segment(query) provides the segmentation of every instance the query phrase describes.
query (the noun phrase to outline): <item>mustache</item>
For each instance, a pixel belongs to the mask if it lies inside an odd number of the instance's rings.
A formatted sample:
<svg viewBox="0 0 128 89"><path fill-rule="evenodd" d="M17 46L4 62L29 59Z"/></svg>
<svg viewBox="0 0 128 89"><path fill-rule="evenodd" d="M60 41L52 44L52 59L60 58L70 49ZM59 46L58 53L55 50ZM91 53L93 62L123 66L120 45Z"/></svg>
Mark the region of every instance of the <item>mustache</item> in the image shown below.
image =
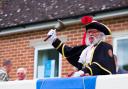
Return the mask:
<svg viewBox="0 0 128 89"><path fill-rule="evenodd" d="M90 37L96 37L93 35L87 35L88 39Z"/></svg>
<svg viewBox="0 0 128 89"><path fill-rule="evenodd" d="M96 37L92 35L93 36L89 36L88 38L92 38L95 39Z"/></svg>
<svg viewBox="0 0 128 89"><path fill-rule="evenodd" d="M87 36L86 43L87 45L96 44L100 39L94 36L89 36L88 38ZM88 40L91 39L93 39L93 42L92 43Z"/></svg>

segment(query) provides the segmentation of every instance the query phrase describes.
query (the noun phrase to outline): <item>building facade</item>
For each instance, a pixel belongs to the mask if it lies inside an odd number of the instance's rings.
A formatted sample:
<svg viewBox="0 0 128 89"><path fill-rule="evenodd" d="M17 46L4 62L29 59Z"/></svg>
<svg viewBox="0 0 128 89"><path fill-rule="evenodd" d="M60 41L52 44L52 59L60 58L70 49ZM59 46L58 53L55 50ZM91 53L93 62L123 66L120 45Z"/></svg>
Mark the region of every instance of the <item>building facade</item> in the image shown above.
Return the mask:
<svg viewBox="0 0 128 89"><path fill-rule="evenodd" d="M13 64L13 68L11 74L10 72L10 76L14 81L16 77L16 69L19 67L23 67L27 68L27 78L30 79L36 78L51 77L64 77L70 72L73 70L73 66L68 63L60 54L56 52L50 44L49 42L44 42L43 40L49 30L50 29L44 29L46 30L37 31L33 31L20 33L3 36L0 37L0 64L2 64L3 59L11 59ZM120 54L124 55L128 57L126 52L125 51L127 51L128 47L126 44L128 43L128 16L123 16L125 17L119 17L108 19L102 20L98 20L100 21L107 25L112 31L112 37L107 37L107 39L106 41L114 46L114 52L119 55ZM83 30L81 29L82 25L81 24L77 24L75 25L67 26L67 27L58 31L57 32L58 37L69 46L73 46L81 44L81 40L83 35ZM51 61L46 61L42 62L42 60L46 59L47 60L48 58L49 55L51 57ZM121 65L125 64L127 61L125 56L125 60L119 62L123 63ZM122 53L121 49L127 49ZM121 41L125 42L122 44L119 42ZM123 57L118 56L121 58ZM119 49L120 52L118 52ZM127 41L122 41L125 40ZM124 46L125 44L125 48ZM45 65L45 69L44 67Z"/></svg>

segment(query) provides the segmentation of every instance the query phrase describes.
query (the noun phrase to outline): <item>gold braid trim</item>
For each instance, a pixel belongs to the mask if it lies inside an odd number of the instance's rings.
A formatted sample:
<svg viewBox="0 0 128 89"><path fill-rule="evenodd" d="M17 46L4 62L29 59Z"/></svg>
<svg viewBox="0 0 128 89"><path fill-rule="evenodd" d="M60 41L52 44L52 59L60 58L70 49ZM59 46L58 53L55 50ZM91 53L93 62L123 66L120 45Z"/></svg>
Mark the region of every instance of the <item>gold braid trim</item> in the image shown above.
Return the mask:
<svg viewBox="0 0 128 89"><path fill-rule="evenodd" d="M92 63L92 59L93 59L94 52L96 48L102 41L103 40L99 41L98 44L94 47L94 51L93 49L92 52L90 64Z"/></svg>
<svg viewBox="0 0 128 89"><path fill-rule="evenodd" d="M88 66L85 67L88 68L90 70L90 74L93 75L92 69Z"/></svg>
<svg viewBox="0 0 128 89"><path fill-rule="evenodd" d="M59 49L62 44L62 42L55 48L58 49Z"/></svg>
<svg viewBox="0 0 128 89"><path fill-rule="evenodd" d="M101 23L99 23L106 27L110 34L111 36L112 33L110 29L105 25Z"/></svg>
<svg viewBox="0 0 128 89"><path fill-rule="evenodd" d="M109 73L110 74L112 74L110 71L103 67L98 63L96 62L92 62L97 65L103 70Z"/></svg>
<svg viewBox="0 0 128 89"><path fill-rule="evenodd" d="M62 56L65 57L64 49L65 43L62 47Z"/></svg>

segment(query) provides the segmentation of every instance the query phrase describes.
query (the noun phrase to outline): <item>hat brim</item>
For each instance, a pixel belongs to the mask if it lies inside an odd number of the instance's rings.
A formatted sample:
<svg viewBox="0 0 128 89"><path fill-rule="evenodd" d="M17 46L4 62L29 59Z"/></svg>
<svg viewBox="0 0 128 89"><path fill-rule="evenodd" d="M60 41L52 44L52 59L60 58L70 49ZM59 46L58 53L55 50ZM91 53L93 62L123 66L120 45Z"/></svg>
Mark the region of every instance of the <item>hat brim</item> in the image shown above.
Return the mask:
<svg viewBox="0 0 128 89"><path fill-rule="evenodd" d="M111 35L111 32L109 28L103 24L98 22L93 22L89 23L89 24L85 26L87 32L88 29L96 29L102 32L106 35Z"/></svg>

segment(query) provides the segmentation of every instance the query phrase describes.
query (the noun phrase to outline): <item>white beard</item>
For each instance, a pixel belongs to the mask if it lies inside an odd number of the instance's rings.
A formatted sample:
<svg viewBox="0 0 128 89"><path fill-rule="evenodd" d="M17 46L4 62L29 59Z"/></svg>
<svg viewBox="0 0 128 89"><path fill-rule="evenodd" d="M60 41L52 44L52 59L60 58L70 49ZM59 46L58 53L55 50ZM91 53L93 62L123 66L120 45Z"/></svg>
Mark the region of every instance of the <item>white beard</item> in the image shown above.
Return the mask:
<svg viewBox="0 0 128 89"><path fill-rule="evenodd" d="M99 41L104 40L105 40L105 34L101 32L97 37L91 36L95 39L94 40L92 43L89 41L89 37L87 35L86 40L86 45L94 45L98 43Z"/></svg>
<svg viewBox="0 0 128 89"><path fill-rule="evenodd" d="M95 48L94 45L98 43L99 43L99 41L103 40L105 37L104 33L100 33L97 37L92 36L94 37L94 41L91 43L90 43L88 35L86 39L86 44L89 46L83 50L78 61L78 62L83 64L86 63L90 63L91 61L91 56Z"/></svg>
<svg viewBox="0 0 128 89"><path fill-rule="evenodd" d="M86 39L86 44L90 46L90 45L94 45L98 43L99 41L100 40L95 37L93 37L94 41L91 43L89 40L89 38Z"/></svg>

